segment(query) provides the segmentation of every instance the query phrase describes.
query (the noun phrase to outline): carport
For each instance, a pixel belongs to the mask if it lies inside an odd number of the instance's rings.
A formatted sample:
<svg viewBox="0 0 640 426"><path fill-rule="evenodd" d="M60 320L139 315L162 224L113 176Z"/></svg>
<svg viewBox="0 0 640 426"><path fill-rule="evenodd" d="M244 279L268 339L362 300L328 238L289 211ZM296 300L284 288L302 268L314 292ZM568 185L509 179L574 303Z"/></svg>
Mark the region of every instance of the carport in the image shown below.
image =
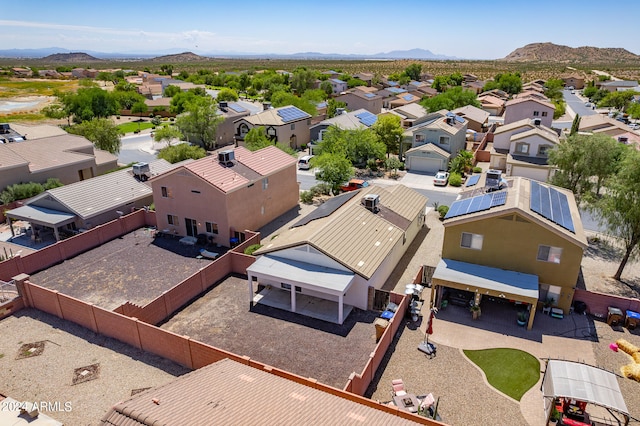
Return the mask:
<svg viewBox="0 0 640 426"><path fill-rule="evenodd" d="M535 307L539 297L539 283L536 275L522 273L447 259L441 259L434 272L432 279L432 290L431 298L438 307L440 303L444 287L468 291L475 293L475 304L479 304L483 295L532 304L533 308L530 312L527 328L529 331L532 327L536 311Z"/></svg>
<svg viewBox="0 0 640 426"><path fill-rule="evenodd" d="M12 235L15 235L12 224L11 225L12 220L21 220L29 222L31 224L31 228L34 229L33 224L51 228L52 228L56 241L60 240L58 228L69 223L73 223L76 219L76 215L71 213L51 209L33 205L25 205L8 211L4 214L9 218Z"/></svg>
<svg viewBox="0 0 640 426"><path fill-rule="evenodd" d="M618 383L616 375L611 372L592 366L576 362L560 360L548 360L541 387L543 394L545 412L548 424L556 399L561 398L585 402L603 408L616 418L618 424L628 425L630 418L629 413ZM615 416L614 412L623 417L622 421Z"/></svg>
<svg viewBox="0 0 640 426"><path fill-rule="evenodd" d="M337 319L338 324L343 324L345 310L344 297L351 286L355 277L353 273L279 257L262 255L247 269L250 303L254 304L254 293L253 284L254 278L265 283L279 283L279 288L290 291L290 311L304 314L304 311L297 312L297 294L333 301L337 301L338 306Z"/></svg>

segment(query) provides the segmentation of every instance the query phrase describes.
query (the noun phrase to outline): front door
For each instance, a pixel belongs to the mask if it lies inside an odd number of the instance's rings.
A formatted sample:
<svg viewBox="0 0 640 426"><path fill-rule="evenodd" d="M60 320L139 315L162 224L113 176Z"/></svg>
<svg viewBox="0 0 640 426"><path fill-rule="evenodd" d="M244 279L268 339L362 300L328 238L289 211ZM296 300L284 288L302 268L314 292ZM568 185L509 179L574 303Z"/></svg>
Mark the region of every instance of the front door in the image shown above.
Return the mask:
<svg viewBox="0 0 640 426"><path fill-rule="evenodd" d="M198 231L197 230L197 223L194 219L185 218L186 230L186 231L187 236L193 236L193 237L197 236Z"/></svg>

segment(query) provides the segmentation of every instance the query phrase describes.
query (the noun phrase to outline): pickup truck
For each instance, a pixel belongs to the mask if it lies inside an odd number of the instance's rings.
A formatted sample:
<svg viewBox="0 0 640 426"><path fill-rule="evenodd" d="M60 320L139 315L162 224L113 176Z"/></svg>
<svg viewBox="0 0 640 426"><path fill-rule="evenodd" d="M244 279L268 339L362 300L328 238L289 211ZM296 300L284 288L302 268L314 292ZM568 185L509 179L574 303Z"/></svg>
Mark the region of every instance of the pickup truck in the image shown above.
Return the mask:
<svg viewBox="0 0 640 426"><path fill-rule="evenodd" d="M347 184L340 187L341 191L347 192L356 190L369 186L369 182L359 179L351 179Z"/></svg>

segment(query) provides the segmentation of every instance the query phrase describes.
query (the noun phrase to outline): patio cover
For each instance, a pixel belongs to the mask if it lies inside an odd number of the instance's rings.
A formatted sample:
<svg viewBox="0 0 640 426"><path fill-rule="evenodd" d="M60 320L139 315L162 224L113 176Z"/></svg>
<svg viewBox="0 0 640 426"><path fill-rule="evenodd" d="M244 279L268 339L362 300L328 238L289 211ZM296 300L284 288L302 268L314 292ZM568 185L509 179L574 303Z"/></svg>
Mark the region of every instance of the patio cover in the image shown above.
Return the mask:
<svg viewBox="0 0 640 426"><path fill-rule="evenodd" d="M599 368L576 362L556 360L549 360L543 379L542 388L544 398L566 397L586 402L613 410L628 418L629 414L615 374Z"/></svg>
<svg viewBox="0 0 640 426"><path fill-rule="evenodd" d="M60 211L32 205L25 205L8 211L4 214L12 219L13 219L26 221L54 228L73 222L76 218L75 214Z"/></svg>
<svg viewBox="0 0 640 426"><path fill-rule="evenodd" d="M294 284L312 290L337 296L345 293L352 284L355 274L351 272L347 272L303 262L277 257L263 255L256 260L247 270L248 275L268 277L282 282Z"/></svg>
<svg viewBox="0 0 640 426"><path fill-rule="evenodd" d="M535 303L538 299L539 295L538 276L523 273L447 259L441 259L435 270L432 279L433 283L462 289L461 285L466 286L469 291L472 286L479 289L490 290L492 295Z"/></svg>

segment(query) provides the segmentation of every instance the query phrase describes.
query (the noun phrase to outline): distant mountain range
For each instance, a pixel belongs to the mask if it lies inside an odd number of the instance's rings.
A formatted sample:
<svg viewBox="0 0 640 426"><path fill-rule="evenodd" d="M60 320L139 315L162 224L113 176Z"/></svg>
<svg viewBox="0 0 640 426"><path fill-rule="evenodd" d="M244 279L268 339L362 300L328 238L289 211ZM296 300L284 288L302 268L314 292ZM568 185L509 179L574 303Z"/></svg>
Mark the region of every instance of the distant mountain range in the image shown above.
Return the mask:
<svg viewBox="0 0 640 426"><path fill-rule="evenodd" d="M546 42L547 43L533 43L517 49L512 52L501 60L511 62L551 62L574 63L627 63L640 61L640 56L634 54L623 48L600 48L587 46L575 48Z"/></svg>
<svg viewBox="0 0 640 426"><path fill-rule="evenodd" d="M409 50L396 50L389 52L370 55L309 52L305 52L290 54L267 54L232 52L196 52L192 54L201 57L203 61L209 58L263 58L286 59L386 59L394 60L401 59L442 60L458 59L458 58L439 54L435 54L428 50L418 48ZM78 54L67 49L55 47L36 49L0 49L0 58L45 59L56 61L70 62L71 57ZM187 50L174 49L165 51L116 53L89 51L81 52L88 56L85 60L96 61L105 60L146 59L169 56L182 53ZM62 54L68 57L58 56Z"/></svg>

